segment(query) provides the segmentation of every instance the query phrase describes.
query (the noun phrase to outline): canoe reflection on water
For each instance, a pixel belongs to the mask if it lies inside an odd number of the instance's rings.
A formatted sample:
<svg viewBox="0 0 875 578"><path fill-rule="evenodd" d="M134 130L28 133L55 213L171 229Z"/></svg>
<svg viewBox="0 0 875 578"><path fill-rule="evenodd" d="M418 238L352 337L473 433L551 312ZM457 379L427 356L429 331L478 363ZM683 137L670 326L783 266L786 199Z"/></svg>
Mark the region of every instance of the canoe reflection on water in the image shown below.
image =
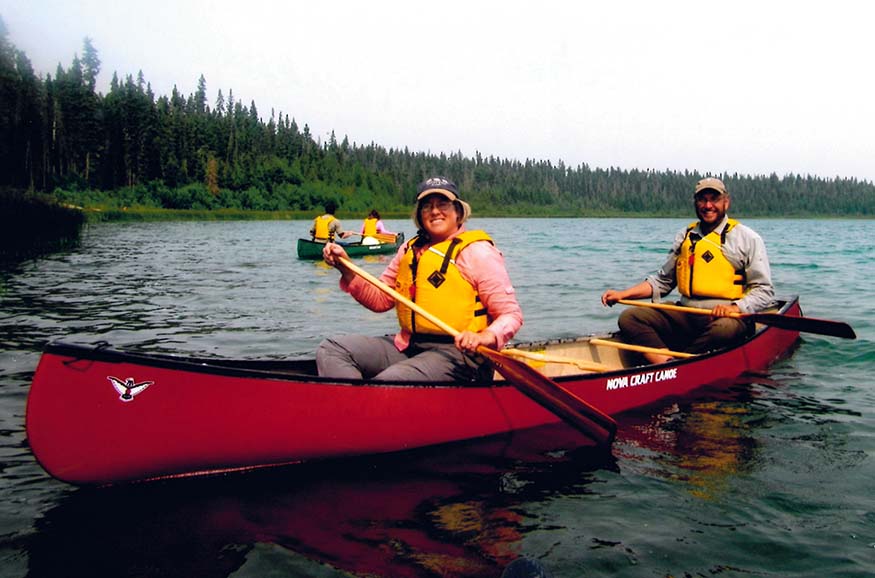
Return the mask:
<svg viewBox="0 0 875 578"><path fill-rule="evenodd" d="M743 470L755 451L755 442L738 413L746 402L726 399L706 402L688 401L623 416L612 456L581 443L582 434L561 423L490 439L383 456L314 463L242 474L96 489L77 489L46 515L28 547L31 575L198 576L258 575L258 564L285 565L290 576L354 575L404 577L454 576L465 577L500 576L505 567L520 556L538 556L546 553L524 551L523 538L529 532L544 530L535 518L527 515L533 505L570 498L598 493L598 477L619 472L625 475L665 476L689 481L691 492L705 499L720 488L721 480ZM580 525L586 527L586 516L580 515Z"/></svg>
<svg viewBox="0 0 875 578"><path fill-rule="evenodd" d="M422 576L499 576L506 565L519 556L522 516L511 509L521 502L542 500L558 490L584 492L594 470L616 467L609 455L553 451L565 447L581 447L583 435L565 425L555 425L478 442L438 447L402 454L305 464L242 474L75 491L45 517L30 549L30 564L33 575L51 575L55 570L72 575L128 575L131 568L151 569L138 576L226 576L249 561L256 544L274 544L298 554L298 563L311 562L310 571L322 564L341 570L369 576L415 577Z"/></svg>
<svg viewBox="0 0 875 578"><path fill-rule="evenodd" d="M693 402L684 412L674 405L657 414L643 417L638 424L627 420L624 432L627 443L614 455L623 463L639 461L645 464L645 474L687 484L689 493L700 499L716 499L729 489L727 482L735 476L744 472L755 456L757 446L755 438L746 433L745 419L747 412L743 407L728 405L713 401ZM659 459L654 462L635 453L641 447L658 453Z"/></svg>

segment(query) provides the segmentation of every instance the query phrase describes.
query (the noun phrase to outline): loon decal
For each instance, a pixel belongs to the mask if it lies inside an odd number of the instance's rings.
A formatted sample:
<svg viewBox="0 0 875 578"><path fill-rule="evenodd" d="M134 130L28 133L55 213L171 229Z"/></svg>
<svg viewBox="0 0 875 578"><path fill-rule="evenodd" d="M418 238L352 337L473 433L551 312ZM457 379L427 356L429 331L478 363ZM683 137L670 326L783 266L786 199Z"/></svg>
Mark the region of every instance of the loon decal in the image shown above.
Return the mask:
<svg viewBox="0 0 875 578"><path fill-rule="evenodd" d="M113 376L107 376L107 378L112 384L115 390L120 394L119 399L124 402L128 402L132 401L134 397L145 390L146 388L154 383L153 381L144 381L137 384L133 378L129 377L124 381Z"/></svg>

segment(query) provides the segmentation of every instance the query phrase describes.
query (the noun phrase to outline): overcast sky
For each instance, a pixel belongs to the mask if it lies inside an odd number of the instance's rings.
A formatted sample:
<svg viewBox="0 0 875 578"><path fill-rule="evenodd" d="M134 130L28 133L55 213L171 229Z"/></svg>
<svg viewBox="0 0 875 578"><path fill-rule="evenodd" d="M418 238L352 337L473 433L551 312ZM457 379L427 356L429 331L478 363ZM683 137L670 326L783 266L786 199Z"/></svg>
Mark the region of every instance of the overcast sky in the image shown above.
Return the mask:
<svg viewBox="0 0 875 578"><path fill-rule="evenodd" d="M0 10L13 44L27 54L38 73L54 75L58 63L67 69L88 35L102 60L98 89L105 94L114 71L122 78L142 71L156 95L169 95L174 85L186 96L195 92L200 74L206 78L209 104L214 105L219 88L247 104L254 100L265 121L273 111L289 115L324 140L331 131L356 143L422 151L490 155L503 158L564 161L566 165L749 174L795 174L875 180L875 34L871 33L874 10L867 1L688 1L620 0L551 2L444 0L437 2L370 0L345 1L181 0L0 0Z"/></svg>

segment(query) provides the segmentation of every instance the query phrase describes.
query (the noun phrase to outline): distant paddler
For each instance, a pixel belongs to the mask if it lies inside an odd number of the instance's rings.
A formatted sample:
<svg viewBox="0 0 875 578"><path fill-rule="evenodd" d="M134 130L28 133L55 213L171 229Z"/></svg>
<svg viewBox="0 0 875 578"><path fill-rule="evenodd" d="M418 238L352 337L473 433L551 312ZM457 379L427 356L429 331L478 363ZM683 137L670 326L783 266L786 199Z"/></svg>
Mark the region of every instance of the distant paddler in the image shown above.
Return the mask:
<svg viewBox="0 0 875 578"><path fill-rule="evenodd" d="M395 233L388 230L381 219L380 213L376 209L372 209L364 220L360 232L362 239L362 244L367 245L372 245L379 244L383 242L394 242Z"/></svg>
<svg viewBox="0 0 875 578"><path fill-rule="evenodd" d="M340 220L335 217L337 206L333 200L328 200L323 203L324 214L318 216L314 218L310 231L311 239L315 241L324 243L333 241L337 238L344 238L355 233L344 233Z"/></svg>

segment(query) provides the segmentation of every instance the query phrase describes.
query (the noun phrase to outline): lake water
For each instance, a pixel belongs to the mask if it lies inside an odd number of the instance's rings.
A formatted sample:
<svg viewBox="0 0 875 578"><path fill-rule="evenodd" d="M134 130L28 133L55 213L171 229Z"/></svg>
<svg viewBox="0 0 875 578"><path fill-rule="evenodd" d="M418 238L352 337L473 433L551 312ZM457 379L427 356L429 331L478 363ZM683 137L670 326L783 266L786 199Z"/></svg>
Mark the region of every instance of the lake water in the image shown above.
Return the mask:
<svg viewBox="0 0 875 578"><path fill-rule="evenodd" d="M473 443L390 456L295 466L247 474L104 489L76 488L51 479L30 455L24 429L26 395L42 346L51 339L100 340L143 351L251 358L309 357L323 336L340 332L385 333L395 329L394 315L369 313L337 289L337 271L295 258L295 239L309 228L308 221L105 224L87 226L78 248L0 268L0 576L262 577L266 576L497 577L511 560L524 555L538 559L557 577L755 576L858 577L875 575L875 323L875 221L745 220L765 238L779 295L799 294L806 315L851 322L859 337L853 341L806 334L793 354L762 374L746 376L732 387L621 417L612 457L605 459L578 448L564 426ZM602 308L598 298L605 287L623 288L659 266L675 231L692 219L473 219L472 226L488 230L503 251L526 317L518 341L574 336L614 329L619 308ZM388 259L374 256L358 261L376 275ZM414 233L408 221L387 221L391 229ZM113 443L137 443L123 431Z"/></svg>

